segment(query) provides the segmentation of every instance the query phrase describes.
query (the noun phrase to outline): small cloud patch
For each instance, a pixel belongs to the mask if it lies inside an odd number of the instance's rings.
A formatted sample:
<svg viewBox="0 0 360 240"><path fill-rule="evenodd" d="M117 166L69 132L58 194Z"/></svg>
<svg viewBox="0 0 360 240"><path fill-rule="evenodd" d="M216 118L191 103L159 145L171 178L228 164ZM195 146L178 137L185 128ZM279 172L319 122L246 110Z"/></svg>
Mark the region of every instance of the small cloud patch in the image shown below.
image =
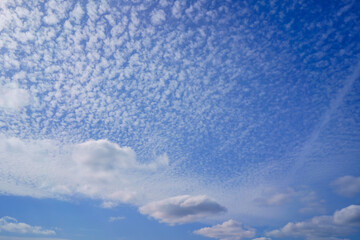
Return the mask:
<svg viewBox="0 0 360 240"><path fill-rule="evenodd" d="M207 237L214 238L222 240L240 240L246 238L250 238L254 237L255 233L255 229L251 228L244 228L242 224L242 223L232 220L230 220L220 224L211 227L207 227L194 231L195 234L202 235Z"/></svg>
<svg viewBox="0 0 360 240"><path fill-rule="evenodd" d="M216 202L203 195L197 196L182 195L166 199L159 201L152 202L144 206L139 209L140 213L152 216L153 218L157 219L161 222L169 223L171 225L178 224L182 224L188 222L193 222L212 215L227 211L225 210L227 209Z"/></svg>

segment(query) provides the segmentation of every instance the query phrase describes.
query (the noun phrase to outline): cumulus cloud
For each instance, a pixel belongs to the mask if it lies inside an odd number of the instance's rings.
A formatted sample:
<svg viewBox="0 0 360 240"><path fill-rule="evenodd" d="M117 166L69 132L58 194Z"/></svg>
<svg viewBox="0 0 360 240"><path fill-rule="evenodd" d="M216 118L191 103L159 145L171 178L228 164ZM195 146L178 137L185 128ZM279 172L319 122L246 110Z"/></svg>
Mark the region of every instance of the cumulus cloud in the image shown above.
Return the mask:
<svg viewBox="0 0 360 240"><path fill-rule="evenodd" d="M132 202L137 201L137 194L146 183L138 184L141 179L147 177L149 182L155 171L168 166L168 159L166 155L161 155L149 163L141 163L137 161L135 152L130 147L121 147L117 144L106 140L91 140L77 144L67 144L63 145L55 141L43 140L24 140L17 138L0 135L0 183L0 193L37 197L52 197L61 198L78 194L95 199L103 200L102 206L106 208L114 207L120 202ZM146 195L143 190L141 195Z"/></svg>
<svg viewBox="0 0 360 240"><path fill-rule="evenodd" d="M235 220L230 220L220 224L211 227L207 227L194 231L195 234L197 234L212 238L214 238L222 240L241 240L241 239L254 237L255 233L255 229L251 228L244 228L242 224L242 223L234 221Z"/></svg>
<svg viewBox="0 0 360 240"><path fill-rule="evenodd" d="M281 238L284 237L302 237L308 240L323 239L337 239L352 234L355 230L354 226L360 226L360 205L352 205L335 212L333 216L316 216L309 220L295 223L291 222L287 224L282 228L278 230L274 230L267 233L268 236Z"/></svg>
<svg viewBox="0 0 360 240"><path fill-rule="evenodd" d="M334 217L334 222L338 224L348 225L355 226L360 226L360 205L351 205L347 207L335 212Z"/></svg>
<svg viewBox="0 0 360 240"><path fill-rule="evenodd" d="M47 235L51 235L56 234L54 230L48 230L41 228L43 227L36 226L32 226L28 224L20 222L19 222L14 218L6 216L1 218L0 219L0 231L22 234L32 234Z"/></svg>
<svg viewBox="0 0 360 240"><path fill-rule="evenodd" d="M152 216L153 218L157 219L161 222L169 223L170 225L179 224L196 221L206 217L226 211L226 208L222 206L216 202L210 199L206 196L201 195L197 196L183 195L152 202L139 208L140 213Z"/></svg>
<svg viewBox="0 0 360 240"><path fill-rule="evenodd" d="M357 194L358 193L360 193L360 177L348 176L344 176L335 180L330 184L331 186L337 194L348 197L351 197Z"/></svg>
<svg viewBox="0 0 360 240"><path fill-rule="evenodd" d="M90 140L80 144L75 144L73 152L73 160L77 163L79 168L83 170L84 174L88 174L94 176L102 178L111 177L124 171L135 170L139 169L148 170L155 169L168 166L168 160L167 155L160 155L155 161L148 164L141 164L136 159L136 153L129 147L122 147L105 139L100 140Z"/></svg>
<svg viewBox="0 0 360 240"><path fill-rule="evenodd" d="M29 104L29 94L27 90L16 87L2 86L0 86L0 108L17 110Z"/></svg>

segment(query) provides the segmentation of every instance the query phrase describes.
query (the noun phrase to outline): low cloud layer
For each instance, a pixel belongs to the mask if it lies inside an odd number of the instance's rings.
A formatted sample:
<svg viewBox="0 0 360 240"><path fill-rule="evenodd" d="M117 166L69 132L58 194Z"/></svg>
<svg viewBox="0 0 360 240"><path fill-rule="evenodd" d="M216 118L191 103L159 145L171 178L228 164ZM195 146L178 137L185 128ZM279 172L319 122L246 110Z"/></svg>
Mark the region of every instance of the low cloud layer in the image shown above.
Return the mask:
<svg viewBox="0 0 360 240"><path fill-rule="evenodd" d="M155 157L154 161L147 163L141 163L137 161L135 152L130 147L121 147L114 143L107 140L92 140L77 144L61 145L55 141L41 140L24 140L17 138L0 135L0 173L0 193L36 197L45 197L64 198L76 195L81 195L95 199L103 200L102 206L107 208L116 206L120 202L129 202L134 203L139 200L138 193L140 186L137 182L146 176L149 183L153 175L168 166L168 158L165 154ZM146 193L141 192L142 198L146 198Z"/></svg>
<svg viewBox="0 0 360 240"><path fill-rule="evenodd" d="M14 218L6 216L1 218L0 219L0 232L7 232L21 234L27 234L48 235L53 235L57 233L53 230L46 230L39 226L32 226L28 224L20 222L19 222Z"/></svg>
<svg viewBox="0 0 360 240"><path fill-rule="evenodd" d="M349 235L355 232L356 230L355 226L360 226L360 205L352 205L335 212L333 216L317 216L309 220L301 222L293 223L291 222L287 224L281 229L272 231L267 233L268 236L273 237L283 238L292 237L302 237L307 240L334 239L338 239Z"/></svg>
<svg viewBox="0 0 360 240"><path fill-rule="evenodd" d="M225 212L227 209L216 202L203 195L197 196L182 195L166 199L159 201L152 202L139 208L140 213L145 214L157 219L161 222L169 223L170 225L179 224L196 221L209 216L220 213Z"/></svg>
<svg viewBox="0 0 360 240"><path fill-rule="evenodd" d="M221 224L216 225L211 227L207 227L194 231L195 234L202 235L207 237L214 238L222 240L240 240L246 238L250 238L254 237L255 233L255 229L249 228L244 228L242 224L233 220L229 220Z"/></svg>
<svg viewBox="0 0 360 240"><path fill-rule="evenodd" d="M348 197L352 197L357 194L360 193L360 177L348 176L344 176L337 179L331 183L331 186L337 194Z"/></svg>

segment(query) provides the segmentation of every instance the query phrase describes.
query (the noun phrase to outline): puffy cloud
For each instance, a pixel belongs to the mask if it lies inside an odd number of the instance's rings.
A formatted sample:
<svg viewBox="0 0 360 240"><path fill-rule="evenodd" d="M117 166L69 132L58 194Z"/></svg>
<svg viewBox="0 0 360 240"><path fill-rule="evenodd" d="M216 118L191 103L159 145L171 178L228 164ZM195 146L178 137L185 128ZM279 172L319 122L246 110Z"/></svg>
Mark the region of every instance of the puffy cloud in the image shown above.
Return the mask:
<svg viewBox="0 0 360 240"><path fill-rule="evenodd" d="M98 174L102 176L107 175L114 174L120 172L124 170L128 171L130 169L155 169L160 167L164 167L168 166L168 159L166 155L162 155L158 157L155 161L148 164L140 164L136 159L136 153L129 147L121 147L116 144L104 139L100 140L90 140L80 144L75 145L73 152L73 160L78 163L79 167L87 170L92 176Z"/></svg>
<svg viewBox="0 0 360 240"><path fill-rule="evenodd" d="M348 197L351 197L360 192L360 177L348 176L344 176L337 179L330 184L331 186L337 194Z"/></svg>
<svg viewBox="0 0 360 240"><path fill-rule="evenodd" d="M291 222L287 224L282 228L278 230L274 230L267 233L268 236L277 237L303 237L308 240L327 239L339 239L339 237L343 237L348 235L354 232L355 230L353 226L357 226L360 225L360 205L352 205L335 212L333 216L316 216L309 220L301 222L293 223Z"/></svg>
<svg viewBox="0 0 360 240"><path fill-rule="evenodd" d="M360 226L360 205L351 205L347 207L335 212L334 217L334 222L338 224L350 225L355 226Z"/></svg>
<svg viewBox="0 0 360 240"><path fill-rule="evenodd" d="M51 230L42 229L41 227L37 226L32 226L28 224L20 222L19 222L14 218L6 216L1 218L0 219L0 232L2 231L14 233L25 234L32 234L47 235L51 235L56 234L55 231Z"/></svg>
<svg viewBox="0 0 360 240"><path fill-rule="evenodd" d="M168 166L168 159L166 155L161 155L149 163L141 163L137 161L135 152L130 147L122 147L107 140L91 140L78 144L67 144L63 145L55 141L43 140L24 140L17 138L0 135L0 183L0 192L8 194L37 197L50 197L61 198L80 194L90 198L103 200L102 207L109 208L114 207L120 202L136 202L139 191L146 199L146 193L142 189L151 179L157 169ZM147 177L147 182L140 184L141 179Z"/></svg>
<svg viewBox="0 0 360 240"><path fill-rule="evenodd" d="M29 94L27 90L16 87L0 86L0 108L10 109L17 110L29 104Z"/></svg>
<svg viewBox="0 0 360 240"><path fill-rule="evenodd" d="M164 21L166 17L165 12L162 10L154 10L151 14L151 20L152 24L157 25L161 24Z"/></svg>
<svg viewBox="0 0 360 240"><path fill-rule="evenodd" d="M237 222L233 220L229 220L221 224L216 225L211 227L207 227L194 231L195 234L197 234L212 238L216 238L222 240L241 240L241 239L254 237L255 233L255 229L249 228L243 228L242 223Z"/></svg>
<svg viewBox="0 0 360 240"><path fill-rule="evenodd" d="M264 237L261 237L253 239L254 240L271 240L271 238Z"/></svg>
<svg viewBox="0 0 360 240"><path fill-rule="evenodd" d="M226 211L226 208L222 206L216 202L203 195L197 196L182 195L166 199L159 201L152 202L139 208L140 213L149 215L161 222L169 223L170 225L179 224L196 221L206 217Z"/></svg>

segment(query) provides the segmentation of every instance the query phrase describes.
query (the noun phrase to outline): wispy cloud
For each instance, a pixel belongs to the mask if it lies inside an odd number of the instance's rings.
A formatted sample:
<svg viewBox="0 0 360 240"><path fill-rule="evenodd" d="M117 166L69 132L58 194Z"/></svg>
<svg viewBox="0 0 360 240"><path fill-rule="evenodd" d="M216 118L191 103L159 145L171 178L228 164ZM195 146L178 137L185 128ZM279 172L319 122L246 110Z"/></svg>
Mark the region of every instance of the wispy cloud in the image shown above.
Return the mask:
<svg viewBox="0 0 360 240"><path fill-rule="evenodd" d="M0 240L67 240L69 239L61 238L56 238L40 237L22 237L6 236L0 236Z"/></svg>
<svg viewBox="0 0 360 240"><path fill-rule="evenodd" d="M360 177L348 176L342 176L344 177L339 177L339 178L335 180L330 184L331 186L337 194L348 197L352 197L359 193L360 193Z"/></svg>
<svg viewBox="0 0 360 240"><path fill-rule="evenodd" d="M0 231L22 234L28 234L49 235L53 235L57 233L53 230L46 230L39 226L32 226L28 224L20 222L19 222L14 218L6 216L7 217L4 217L0 218Z"/></svg>
<svg viewBox="0 0 360 240"><path fill-rule="evenodd" d="M120 221L126 219L126 218L122 216L119 216L115 217L110 217L108 221L111 222Z"/></svg>

